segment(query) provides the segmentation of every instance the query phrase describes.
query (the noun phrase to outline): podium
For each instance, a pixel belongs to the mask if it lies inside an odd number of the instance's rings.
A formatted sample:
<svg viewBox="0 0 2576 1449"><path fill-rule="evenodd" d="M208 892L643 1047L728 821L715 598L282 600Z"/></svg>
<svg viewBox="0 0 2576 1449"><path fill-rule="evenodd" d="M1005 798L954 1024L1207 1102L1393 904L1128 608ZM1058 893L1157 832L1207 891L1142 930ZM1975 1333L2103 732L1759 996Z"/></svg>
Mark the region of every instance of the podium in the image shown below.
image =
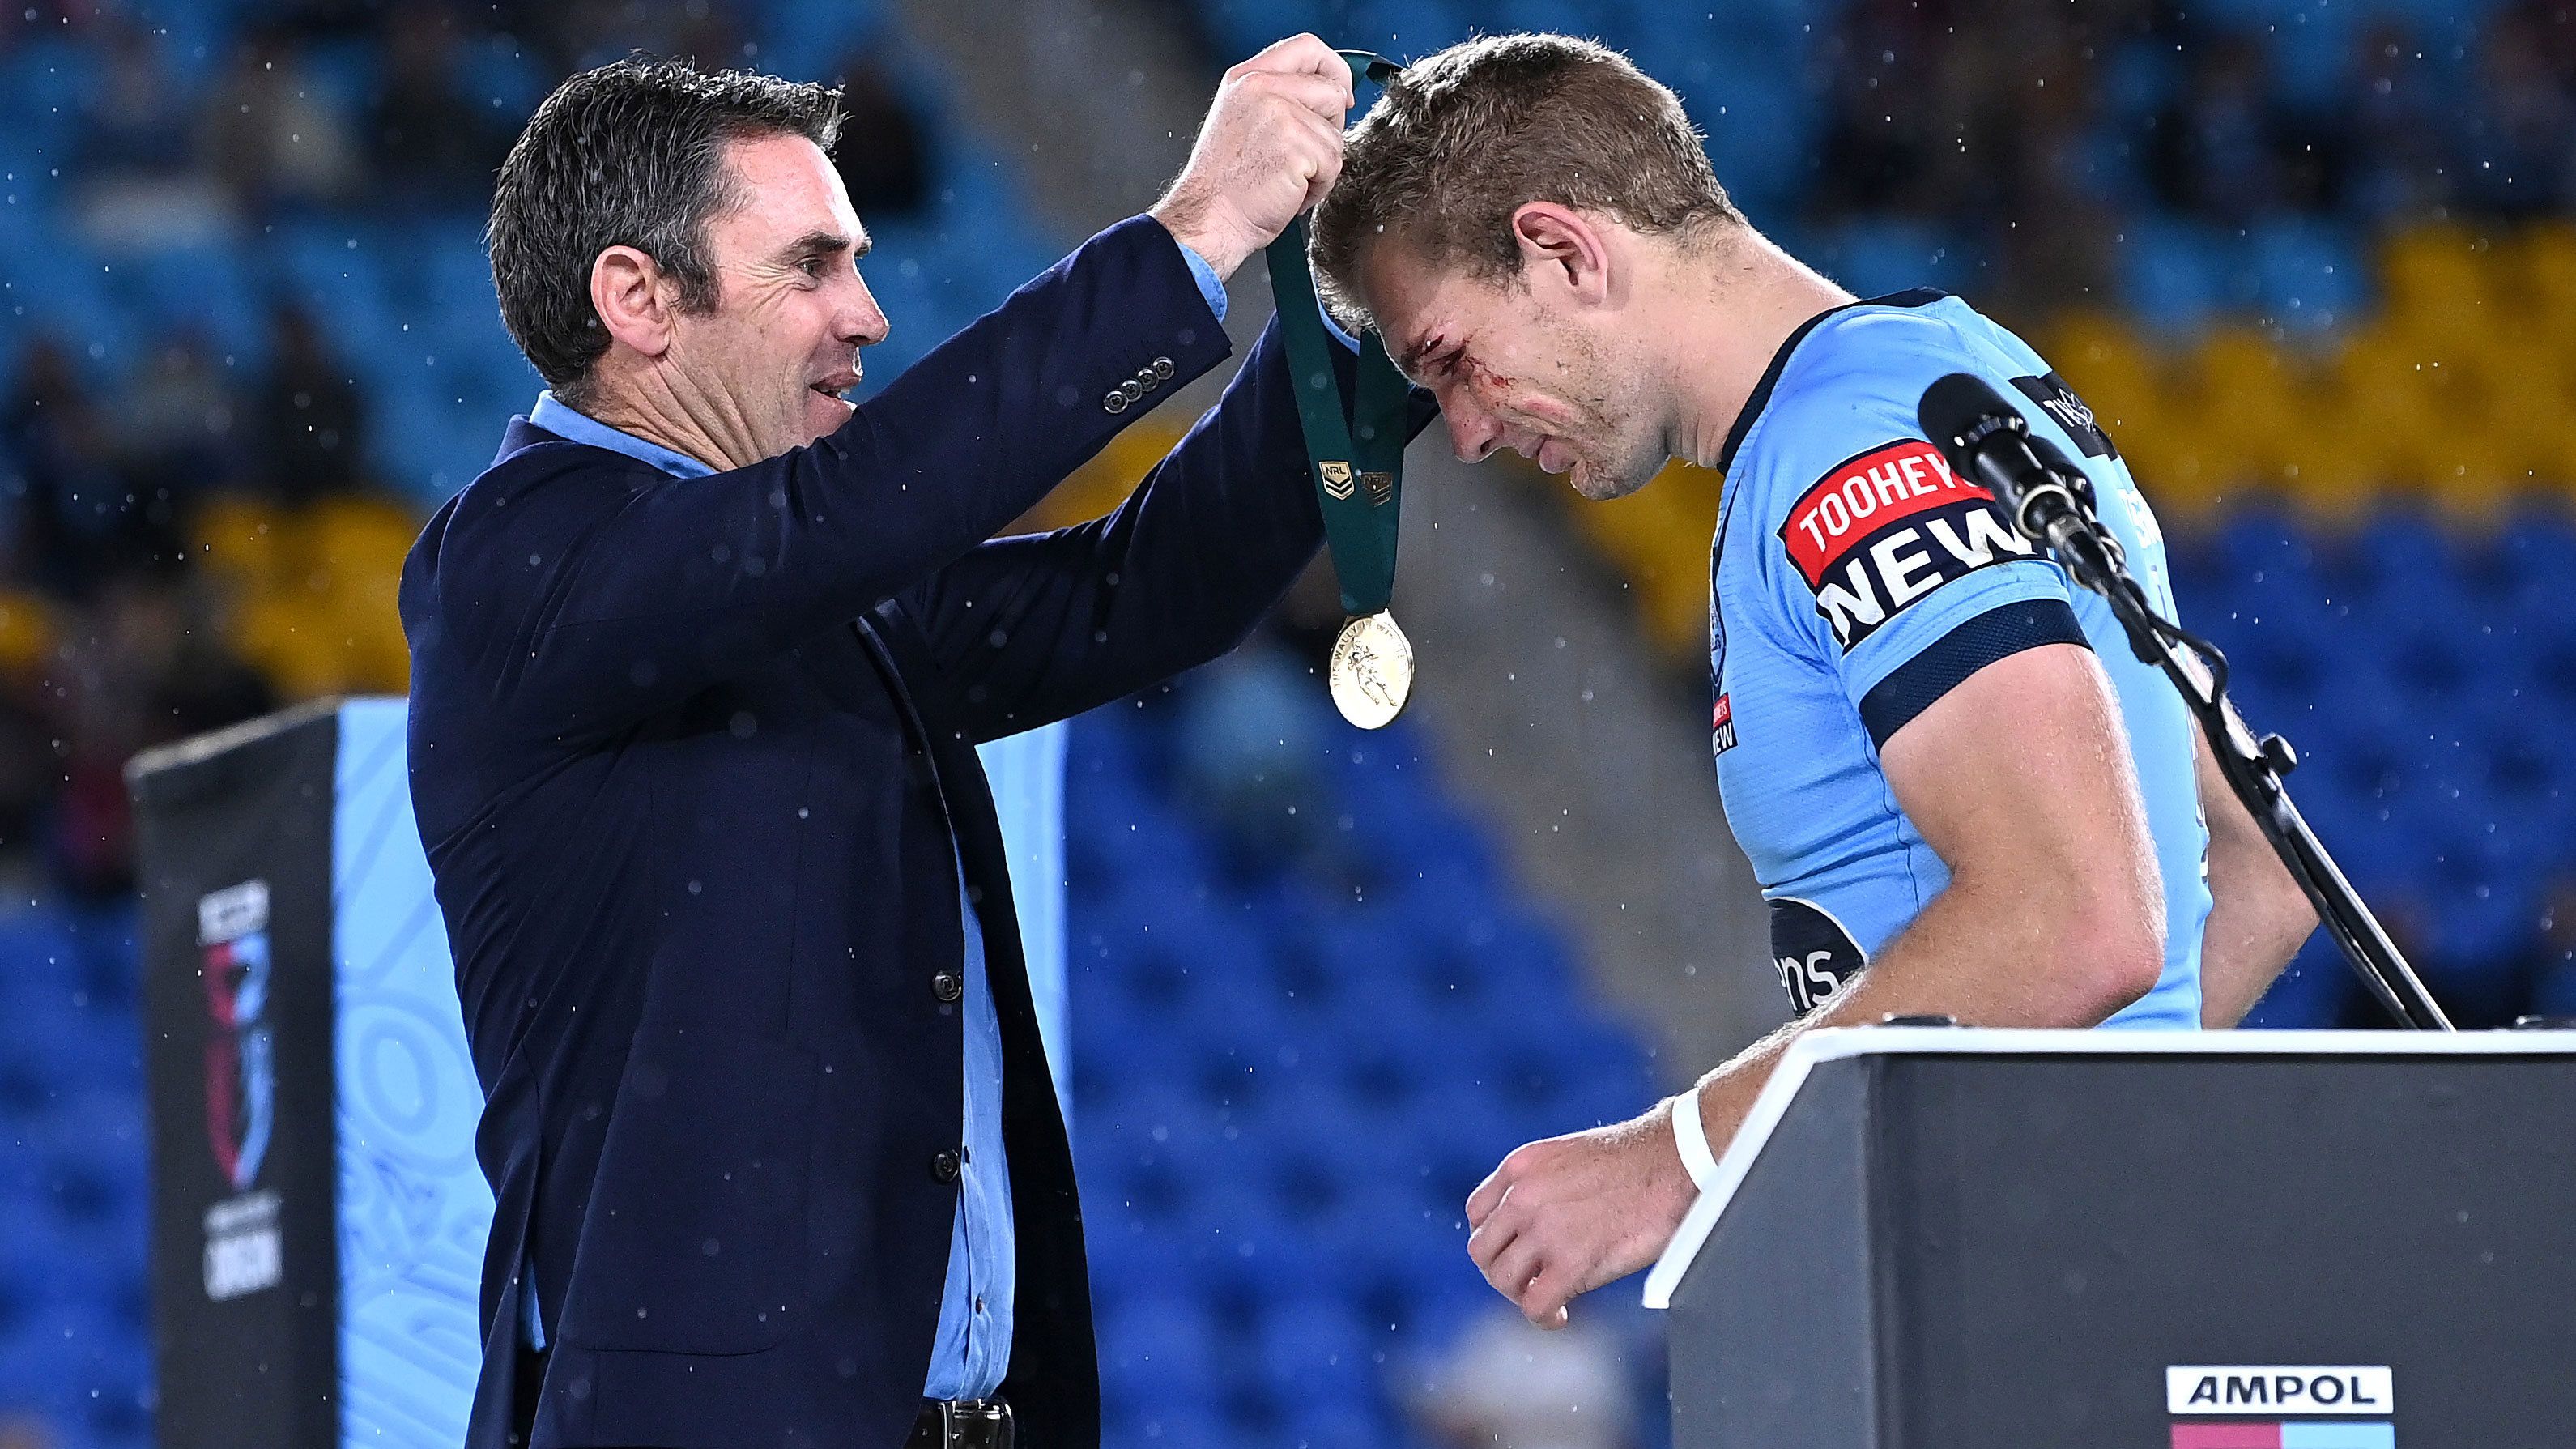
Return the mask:
<svg viewBox="0 0 2576 1449"><path fill-rule="evenodd" d="M2576 1031L2435 1034L2350 1032L2119 1033L1891 1027L1813 1032L1795 1045L1647 1282L1647 1306L1668 1310L1675 1449L2527 1449L2576 1443Z"/></svg>

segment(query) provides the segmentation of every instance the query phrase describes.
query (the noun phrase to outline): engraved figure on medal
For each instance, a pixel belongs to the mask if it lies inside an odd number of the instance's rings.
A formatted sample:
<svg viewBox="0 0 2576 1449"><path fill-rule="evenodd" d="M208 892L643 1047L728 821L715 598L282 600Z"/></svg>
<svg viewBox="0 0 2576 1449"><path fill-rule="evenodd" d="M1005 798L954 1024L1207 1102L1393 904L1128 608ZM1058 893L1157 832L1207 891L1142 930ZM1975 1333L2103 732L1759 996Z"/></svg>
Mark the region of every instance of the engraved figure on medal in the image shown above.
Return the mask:
<svg viewBox="0 0 2576 1449"><path fill-rule="evenodd" d="M1327 683L1337 708L1348 722L1362 729L1381 729L1400 715L1408 701L1415 671L1411 645L1389 615L1383 611L1350 620L1337 638L1330 660Z"/></svg>

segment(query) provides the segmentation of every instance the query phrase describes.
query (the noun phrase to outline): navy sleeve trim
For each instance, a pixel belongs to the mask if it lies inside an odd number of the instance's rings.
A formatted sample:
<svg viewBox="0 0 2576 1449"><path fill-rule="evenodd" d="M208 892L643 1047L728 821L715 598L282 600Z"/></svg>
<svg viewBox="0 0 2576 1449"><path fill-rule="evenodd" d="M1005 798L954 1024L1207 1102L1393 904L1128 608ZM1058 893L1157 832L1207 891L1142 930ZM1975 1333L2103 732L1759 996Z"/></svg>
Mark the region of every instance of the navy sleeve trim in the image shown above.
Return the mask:
<svg viewBox="0 0 2576 1449"><path fill-rule="evenodd" d="M2069 603L2061 599L2030 599L2005 605L1968 619L1897 668L1864 695L1858 710L1874 746L1881 748L1901 728L1984 666L2025 650L2053 643L2070 643L2090 647Z"/></svg>

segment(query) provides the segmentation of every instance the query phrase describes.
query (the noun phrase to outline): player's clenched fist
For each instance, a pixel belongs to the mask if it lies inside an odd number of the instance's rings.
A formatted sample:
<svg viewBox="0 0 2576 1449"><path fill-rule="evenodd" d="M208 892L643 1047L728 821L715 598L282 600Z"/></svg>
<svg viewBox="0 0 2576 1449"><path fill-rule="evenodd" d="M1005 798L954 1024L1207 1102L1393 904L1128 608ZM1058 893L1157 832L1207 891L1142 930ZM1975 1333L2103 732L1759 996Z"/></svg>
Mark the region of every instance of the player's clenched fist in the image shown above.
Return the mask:
<svg viewBox="0 0 2576 1449"><path fill-rule="evenodd" d="M1225 74L1183 172L1151 213L1225 277L1327 192L1340 171L1345 114L1354 100L1348 65L1315 35L1303 34L1273 44Z"/></svg>
<svg viewBox="0 0 2576 1449"><path fill-rule="evenodd" d="M1668 1101L1637 1120L1526 1144L1510 1153L1466 1201L1470 1256L1492 1286L1541 1328L1564 1325L1567 1300L1651 1264L1665 1247L1696 1194L1672 1142Z"/></svg>

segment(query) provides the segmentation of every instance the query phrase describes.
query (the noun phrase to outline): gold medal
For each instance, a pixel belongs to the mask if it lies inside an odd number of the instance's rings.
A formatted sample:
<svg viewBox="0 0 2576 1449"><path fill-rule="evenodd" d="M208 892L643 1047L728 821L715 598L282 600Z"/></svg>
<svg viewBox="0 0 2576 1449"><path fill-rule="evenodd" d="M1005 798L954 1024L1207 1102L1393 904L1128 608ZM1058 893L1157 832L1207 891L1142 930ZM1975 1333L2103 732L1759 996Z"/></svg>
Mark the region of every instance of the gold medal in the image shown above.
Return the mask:
<svg viewBox="0 0 2576 1449"><path fill-rule="evenodd" d="M1339 634L1330 656L1328 680L1331 697L1343 717L1358 728L1374 730L1390 724L1405 708L1413 684L1414 666L1412 647L1389 613L1382 611L1351 619Z"/></svg>

